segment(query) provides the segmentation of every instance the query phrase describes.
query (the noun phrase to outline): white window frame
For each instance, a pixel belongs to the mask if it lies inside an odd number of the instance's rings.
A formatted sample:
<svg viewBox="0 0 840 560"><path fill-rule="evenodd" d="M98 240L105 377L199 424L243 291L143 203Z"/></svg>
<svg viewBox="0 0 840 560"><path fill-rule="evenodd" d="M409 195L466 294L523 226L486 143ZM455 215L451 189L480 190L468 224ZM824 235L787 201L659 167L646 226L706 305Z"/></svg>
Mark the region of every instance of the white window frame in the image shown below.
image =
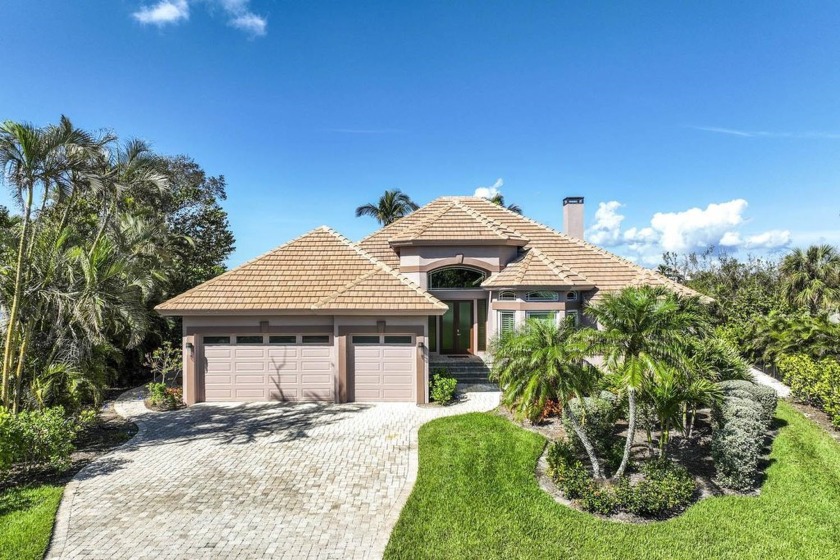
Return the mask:
<svg viewBox="0 0 840 560"><path fill-rule="evenodd" d="M559 300L559 296L558 292L545 290L546 291L539 291L527 292L525 300L531 302L553 302ZM534 296L537 294L551 294L551 297L546 297Z"/></svg>
<svg viewBox="0 0 840 560"><path fill-rule="evenodd" d="M578 301L579 295L578 297L578 292L574 291L571 291L566 293L566 301Z"/></svg>
<svg viewBox="0 0 840 560"><path fill-rule="evenodd" d="M497 311L498 330L498 334L501 335L507 334L503 328L504 323L503 316L509 315L512 319L512 323L511 332L515 331L516 327L516 315L515 311Z"/></svg>
<svg viewBox="0 0 840 560"><path fill-rule="evenodd" d="M580 312L577 310L566 310L565 313L565 317L574 317L574 322L575 326L579 326L580 322Z"/></svg>
<svg viewBox="0 0 840 560"><path fill-rule="evenodd" d="M516 301L516 293L509 290L500 291L497 298L498 301Z"/></svg>

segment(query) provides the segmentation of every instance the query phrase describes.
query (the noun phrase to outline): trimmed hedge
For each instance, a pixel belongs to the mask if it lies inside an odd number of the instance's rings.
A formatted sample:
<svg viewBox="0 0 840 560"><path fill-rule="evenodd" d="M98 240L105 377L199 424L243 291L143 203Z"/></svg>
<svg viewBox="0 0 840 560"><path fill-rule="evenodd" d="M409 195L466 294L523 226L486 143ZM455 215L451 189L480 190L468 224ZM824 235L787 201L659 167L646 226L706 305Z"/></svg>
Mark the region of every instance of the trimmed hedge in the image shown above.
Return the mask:
<svg viewBox="0 0 840 560"><path fill-rule="evenodd" d="M712 415L715 422L711 450L717 473L717 480L720 485L737 490L747 490L753 487L755 483L766 431L772 422L777 402L776 394L771 388L744 381L732 381L718 383L725 395L723 401L712 409Z"/></svg>
<svg viewBox="0 0 840 560"><path fill-rule="evenodd" d="M740 396L745 396L757 402L761 406L764 418L768 427L771 423L776 409L778 397L774 389L770 387L746 381L738 380L731 380L718 383L725 395Z"/></svg>
<svg viewBox="0 0 840 560"><path fill-rule="evenodd" d="M790 387L793 396L823 410L829 417L834 426L840 428L840 362L832 358L827 358L817 361L805 355L782 356L778 361L778 366L783 375L784 382Z"/></svg>

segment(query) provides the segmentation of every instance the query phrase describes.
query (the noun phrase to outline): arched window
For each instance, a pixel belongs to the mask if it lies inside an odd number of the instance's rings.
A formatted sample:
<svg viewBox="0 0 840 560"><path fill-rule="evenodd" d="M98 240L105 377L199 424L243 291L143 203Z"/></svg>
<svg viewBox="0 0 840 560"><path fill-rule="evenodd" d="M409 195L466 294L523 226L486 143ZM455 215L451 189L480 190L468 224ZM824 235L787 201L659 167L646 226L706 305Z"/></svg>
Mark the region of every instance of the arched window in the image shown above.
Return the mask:
<svg viewBox="0 0 840 560"><path fill-rule="evenodd" d="M499 293L498 298L499 301L515 301L516 297L514 292L510 291L503 291Z"/></svg>
<svg viewBox="0 0 840 560"><path fill-rule="evenodd" d="M428 272L429 289L468 289L479 288L481 284L486 277L486 273L475 269L462 267L447 267Z"/></svg>

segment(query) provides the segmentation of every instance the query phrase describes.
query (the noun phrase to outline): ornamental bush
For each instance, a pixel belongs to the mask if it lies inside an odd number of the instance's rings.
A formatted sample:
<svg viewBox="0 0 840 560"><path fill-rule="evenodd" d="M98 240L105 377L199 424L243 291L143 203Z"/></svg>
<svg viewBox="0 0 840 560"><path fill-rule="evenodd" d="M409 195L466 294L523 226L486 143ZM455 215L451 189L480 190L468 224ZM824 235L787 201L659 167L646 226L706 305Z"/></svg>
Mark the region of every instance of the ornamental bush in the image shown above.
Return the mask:
<svg viewBox="0 0 840 560"><path fill-rule="evenodd" d="M755 421L742 418L737 418L731 420L721 427L714 431L711 446L712 457L717 471L716 480L722 486L737 490L746 490L752 487L755 483L762 446L761 438L757 437L754 432Z"/></svg>
<svg viewBox="0 0 840 560"><path fill-rule="evenodd" d="M609 449L616 417L616 407L614 403L606 399L598 397L587 397L582 400L576 398L569 401L568 405L576 415L584 431L599 453L603 453ZM564 414L563 421L563 426L577 450L583 450L582 445L569 420Z"/></svg>
<svg viewBox="0 0 840 560"><path fill-rule="evenodd" d="M640 482L634 485L626 478L620 479L615 486L605 486L592 479L589 472L579 459L573 446L569 441L561 440L550 445L547 454L548 474L563 493L566 498L573 500L585 511L608 515L620 510L642 516L658 516L684 507L690 503L696 491L696 486L693 479L685 469L668 461L653 461L646 464L642 470L644 477Z"/></svg>
<svg viewBox="0 0 840 560"><path fill-rule="evenodd" d="M448 370L443 368L435 370L430 385L430 399L441 404L446 404L452 401L456 392L457 380L449 375Z"/></svg>
<svg viewBox="0 0 840 560"><path fill-rule="evenodd" d="M25 411L15 414L0 410L0 471L4 471L16 464L29 468L40 465L62 470L66 469L70 463L70 456L74 449L73 440L85 425L92 420L92 415L83 415L79 417L66 417L62 406L40 410Z"/></svg>
<svg viewBox="0 0 840 560"><path fill-rule="evenodd" d="M683 508L690 503L696 491L696 485L693 479L686 469L666 459L664 460L654 460L644 464L642 468L644 478L635 485L631 485L628 479L624 478L617 483L615 493L618 508L633 514L646 517L659 516L667 512Z"/></svg>
<svg viewBox="0 0 840 560"><path fill-rule="evenodd" d="M763 433L765 424L764 419L764 415L760 404L752 399L735 396L725 396L721 402L713 407L712 412L712 416L715 423L718 427L722 426L730 420L734 418L744 418L755 422L755 429Z"/></svg>
<svg viewBox="0 0 840 560"><path fill-rule="evenodd" d="M737 396L743 398L748 398L757 402L761 407L764 420L766 426L770 426L775 413L778 398L775 390L770 387L746 381L738 380L732 380L718 383L726 396Z"/></svg>
<svg viewBox="0 0 840 560"><path fill-rule="evenodd" d="M827 358L817 361L805 355L781 356L778 362L779 368L783 375L783 380L791 389L792 395L796 398L819 408L826 412L834 426L840 428L840 362L833 358Z"/></svg>

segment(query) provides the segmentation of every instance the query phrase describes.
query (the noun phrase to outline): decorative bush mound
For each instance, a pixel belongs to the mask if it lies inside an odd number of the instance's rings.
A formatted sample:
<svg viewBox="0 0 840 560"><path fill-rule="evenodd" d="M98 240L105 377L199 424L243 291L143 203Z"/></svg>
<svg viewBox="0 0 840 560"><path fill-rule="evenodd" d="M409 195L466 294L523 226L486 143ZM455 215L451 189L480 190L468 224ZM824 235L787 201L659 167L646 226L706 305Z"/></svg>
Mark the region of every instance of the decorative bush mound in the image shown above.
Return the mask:
<svg viewBox="0 0 840 560"><path fill-rule="evenodd" d="M441 368L434 371L430 385L430 397L432 401L444 404L451 402L454 398L457 385L457 380L449 375L448 369Z"/></svg>
<svg viewBox="0 0 840 560"><path fill-rule="evenodd" d="M711 448L712 457L717 471L716 480L724 487L743 491L752 488L755 484L766 431L770 425L775 411L777 400L775 392L770 388L743 381L726 381L719 384L725 395L723 401L713 408L712 415L715 422Z"/></svg>
<svg viewBox="0 0 840 560"><path fill-rule="evenodd" d="M90 412L77 417L66 417L64 409L60 406L41 410L24 411L15 415L0 409L0 472L8 470L12 465L19 464L28 469L38 465L44 465L60 470L66 469L70 463L70 456L74 449L73 441L78 433L96 416Z"/></svg>
<svg viewBox="0 0 840 560"><path fill-rule="evenodd" d="M823 410L829 417L834 426L840 428L840 362L833 358L827 358L817 361L805 355L781 356L778 362L779 368L783 375L784 382L790 387L793 396Z"/></svg>
<svg viewBox="0 0 840 560"><path fill-rule="evenodd" d="M160 382L152 382L147 385L149 392L148 403L156 407L168 410L173 410L183 405L183 393L181 388L175 387L169 387L166 383Z"/></svg>
<svg viewBox="0 0 840 560"><path fill-rule="evenodd" d="M761 406L767 427L771 424L776 409L778 396L773 388L763 385L761 385L747 381L737 380L718 382L725 395L740 396L745 396L755 401Z"/></svg>
<svg viewBox="0 0 840 560"><path fill-rule="evenodd" d="M667 460L655 460L644 464L642 468L643 479L633 485L627 477L621 478L614 487L600 484L591 477L588 470L578 458L573 445L568 440L560 440L550 445L547 455L548 474L567 498L573 500L585 511L607 515L621 511L644 517L657 517L681 510L691 502L696 492L695 481L684 468Z"/></svg>

